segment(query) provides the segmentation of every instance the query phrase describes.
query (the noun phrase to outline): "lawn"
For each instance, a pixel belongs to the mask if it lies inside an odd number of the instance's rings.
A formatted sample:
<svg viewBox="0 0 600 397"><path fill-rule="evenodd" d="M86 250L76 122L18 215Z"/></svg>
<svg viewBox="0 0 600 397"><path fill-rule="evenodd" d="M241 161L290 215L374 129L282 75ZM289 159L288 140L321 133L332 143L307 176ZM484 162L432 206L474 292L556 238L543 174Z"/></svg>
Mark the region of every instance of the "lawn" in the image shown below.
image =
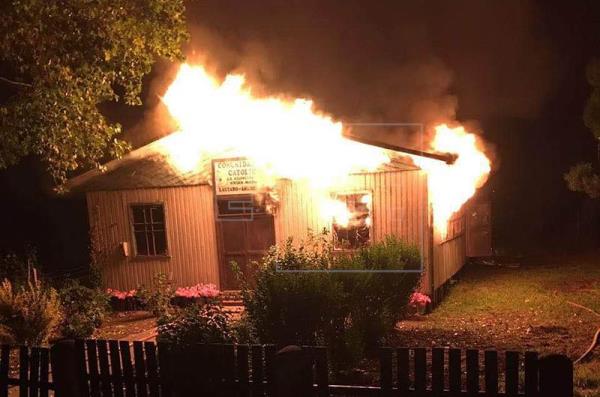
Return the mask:
<svg viewBox="0 0 600 397"><path fill-rule="evenodd" d="M511 266L468 265L464 270L446 298L431 314L399 323L393 344L412 346L448 346L464 348L469 347L524 351L529 350L543 353L563 353L575 360L588 348L595 332L600 324L600 254L586 256L557 258L532 258ZM596 351L595 356L589 363L575 365L575 380L578 394L584 396L600 396L600 351Z"/></svg>

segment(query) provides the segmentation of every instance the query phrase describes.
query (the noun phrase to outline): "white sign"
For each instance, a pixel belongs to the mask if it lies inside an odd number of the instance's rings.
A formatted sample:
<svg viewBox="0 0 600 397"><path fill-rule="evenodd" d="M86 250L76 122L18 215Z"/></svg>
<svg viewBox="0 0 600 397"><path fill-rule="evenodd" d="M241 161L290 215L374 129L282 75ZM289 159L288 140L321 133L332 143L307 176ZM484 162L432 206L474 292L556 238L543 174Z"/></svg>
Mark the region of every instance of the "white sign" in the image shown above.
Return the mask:
<svg viewBox="0 0 600 397"><path fill-rule="evenodd" d="M256 177L256 170L252 162L244 158L237 158L233 159L215 159L213 162L213 171L216 195L254 194L257 190L258 183Z"/></svg>

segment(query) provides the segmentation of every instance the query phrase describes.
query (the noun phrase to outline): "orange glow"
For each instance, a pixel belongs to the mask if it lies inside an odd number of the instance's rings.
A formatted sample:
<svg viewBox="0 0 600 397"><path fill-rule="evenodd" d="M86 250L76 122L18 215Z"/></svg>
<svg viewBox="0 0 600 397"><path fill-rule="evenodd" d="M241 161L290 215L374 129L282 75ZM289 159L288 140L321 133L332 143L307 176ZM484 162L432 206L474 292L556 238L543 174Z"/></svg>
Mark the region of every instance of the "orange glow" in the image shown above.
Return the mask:
<svg viewBox="0 0 600 397"><path fill-rule="evenodd" d="M342 136L343 124L314 109L312 101L303 99L290 100L274 97L254 97L243 76L230 74L222 82L210 75L203 67L183 64L162 99L179 127L178 131L161 140L161 145L173 167L183 173L198 170L206 160L229 157L246 157L256 165L259 183L265 187L273 187L276 180L282 178L307 181L315 196L323 219L334 220L339 225L347 225L352 215L344 203L330 198L336 187L344 186L349 174L361 171L373 171L391 160L389 151L348 140ZM445 125L439 125L430 148L434 151L457 153L459 159L451 166L438 161L414 157L414 162L428 173L430 199L434 212L436 228L444 232L449 217L463 205L486 180L490 169L489 159L478 149L475 137L461 127L451 128Z"/></svg>
<svg viewBox="0 0 600 397"><path fill-rule="evenodd" d="M208 74L203 67L184 64L162 99L181 129L164 142L173 165L183 172L194 170L203 158L243 156L251 160L261 172L265 185L273 181L267 177L286 178L295 180L306 179L315 187L326 188L340 181L352 172L374 170L390 159L384 150L348 140L342 137L342 124L325 115L317 114L310 99L283 100L278 98L254 98L249 87L244 85L244 77L240 75L228 75L222 83Z"/></svg>
<svg viewBox="0 0 600 397"><path fill-rule="evenodd" d="M429 200L433 208L435 228L445 237L447 230L447 224L452 215L460 209L464 203L474 195L477 189L487 181L491 168L491 161L480 148L475 135L468 132L461 126L453 128L443 124L436 127L434 139L430 144L432 151L452 153L458 156L455 162L451 165L426 158L414 156L413 161L428 173Z"/></svg>

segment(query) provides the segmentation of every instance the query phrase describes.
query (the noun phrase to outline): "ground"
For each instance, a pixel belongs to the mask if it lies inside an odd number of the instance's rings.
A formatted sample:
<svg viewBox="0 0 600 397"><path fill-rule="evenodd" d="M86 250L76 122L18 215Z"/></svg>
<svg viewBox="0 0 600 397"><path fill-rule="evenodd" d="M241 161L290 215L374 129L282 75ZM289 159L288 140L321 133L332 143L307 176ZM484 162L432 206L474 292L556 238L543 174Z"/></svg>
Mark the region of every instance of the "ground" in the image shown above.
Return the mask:
<svg viewBox="0 0 600 397"><path fill-rule="evenodd" d="M536 351L540 353L563 353L575 360L588 348L596 331L600 325L600 253L595 255L546 258L532 258L505 266L469 265L462 271L458 281L451 289L444 301L430 314L403 321L398 324L396 332L390 339L390 344L401 346L447 346L467 348L526 351ZM96 334L98 338L139 339L151 338L154 331L154 320L146 312L135 312L130 315L114 314ZM600 396L600 346L589 363L575 365L575 380L578 394L584 396Z"/></svg>
<svg viewBox="0 0 600 397"><path fill-rule="evenodd" d="M399 323L393 344L412 346L449 346L453 347L524 351L529 350L543 353L563 353L575 360L588 348L596 331L600 325L600 255L591 255L583 257L529 259L510 266L498 266L472 265L465 268L443 303L430 314ZM575 379L578 394L588 396L600 396L600 352L598 348L593 359L588 363L575 365Z"/></svg>

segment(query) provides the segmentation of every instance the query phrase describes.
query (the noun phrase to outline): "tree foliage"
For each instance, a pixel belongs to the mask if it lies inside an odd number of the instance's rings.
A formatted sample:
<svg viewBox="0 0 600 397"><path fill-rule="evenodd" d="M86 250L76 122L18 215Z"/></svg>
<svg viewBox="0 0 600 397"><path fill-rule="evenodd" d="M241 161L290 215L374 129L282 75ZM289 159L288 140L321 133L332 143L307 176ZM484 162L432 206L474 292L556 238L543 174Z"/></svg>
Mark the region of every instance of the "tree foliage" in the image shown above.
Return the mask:
<svg viewBox="0 0 600 397"><path fill-rule="evenodd" d="M564 177L570 190L587 194L590 198L600 198L600 175L596 174L591 163L581 163L574 166L566 173Z"/></svg>
<svg viewBox="0 0 600 397"><path fill-rule="evenodd" d="M595 59L588 66L586 72L587 79L592 89L591 94L586 104L583 117L584 123L591 131L598 140L600 140L600 59ZM564 176L567 185L570 190L587 194L590 198L600 198L600 176L598 172L591 163L579 163L571 168Z"/></svg>
<svg viewBox="0 0 600 397"><path fill-rule="evenodd" d="M143 76L149 73L156 58L182 59L181 45L187 38L183 0L14 0L1 3L0 34L0 57L3 63L0 74L0 85L15 92L0 107L0 169L15 164L22 157L33 154L41 157L46 163L51 174L59 183L64 182L68 172L81 167L98 166L103 155L121 156L129 146L118 138L120 126L107 120L98 108L99 104L109 101L121 101L130 105L139 105Z"/></svg>

